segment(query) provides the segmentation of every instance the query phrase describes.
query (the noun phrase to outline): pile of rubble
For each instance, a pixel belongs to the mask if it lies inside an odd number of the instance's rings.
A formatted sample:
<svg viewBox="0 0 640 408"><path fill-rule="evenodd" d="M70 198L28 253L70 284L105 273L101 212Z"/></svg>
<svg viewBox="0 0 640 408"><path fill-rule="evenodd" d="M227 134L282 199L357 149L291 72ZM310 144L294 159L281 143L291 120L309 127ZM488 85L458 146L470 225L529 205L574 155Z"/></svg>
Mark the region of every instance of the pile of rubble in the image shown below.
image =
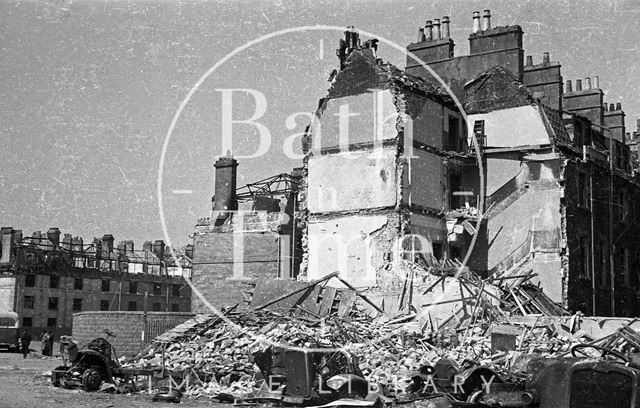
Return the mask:
<svg viewBox="0 0 640 408"><path fill-rule="evenodd" d="M125 367L146 368L160 367L169 374L189 371L197 376L198 381L186 390L186 395L244 399L254 395L263 381L254 359L255 353L274 345L293 348L342 350L354 356L365 379L370 383L381 385L386 395L398 396L405 392L413 376L424 366L433 366L439 361L446 361L454 368L476 365L490 367L504 376L515 380L524 377L526 364L532 356L551 356L566 355L575 344L609 341L615 336L598 340L580 328L580 315L567 316L562 324L548 319L547 315L560 316L567 314L521 274L510 276L506 273L488 280L481 280L469 274L460 276L421 274L417 271L411 278L413 287L402 292L403 297L413 297L404 311L392 316L366 296L352 288L337 290L322 285L333 275L308 284L297 282L280 295L271 293L271 300L262 296L273 289L256 287L252 309L248 312L238 312L233 308L224 311L224 315L198 315L194 322L161 337L133 360L125 363ZM434 294L435 298L417 308L417 295L410 295L417 287L425 288L420 295ZM453 286L459 289L452 292L447 289ZM516 287L505 282L517 282ZM443 305L454 309L442 309Z"/></svg>

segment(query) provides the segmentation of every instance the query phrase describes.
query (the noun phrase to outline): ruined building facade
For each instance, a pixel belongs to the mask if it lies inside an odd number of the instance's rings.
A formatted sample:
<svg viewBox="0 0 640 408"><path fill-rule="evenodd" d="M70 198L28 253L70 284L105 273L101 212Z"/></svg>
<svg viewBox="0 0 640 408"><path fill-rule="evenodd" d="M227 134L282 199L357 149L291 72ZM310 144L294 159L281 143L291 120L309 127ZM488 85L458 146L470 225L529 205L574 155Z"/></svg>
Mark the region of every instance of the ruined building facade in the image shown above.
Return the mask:
<svg viewBox="0 0 640 408"><path fill-rule="evenodd" d="M178 253L177 263L169 253L163 241L146 242L141 250L135 250L133 241L123 241L114 247L114 236L107 234L86 244L81 237L73 237L70 233L63 236L58 228L52 228L45 232L34 232L31 237L22 237L22 231L7 227L0 229L0 310L17 312L21 327L38 337L43 330L51 330L55 336L71 334L74 313L92 311L150 311L189 312L191 307L191 290L182 277L191 275L191 247L187 246L185 253Z"/></svg>
<svg viewBox="0 0 640 408"><path fill-rule="evenodd" d="M448 17L428 21L419 31L418 41L407 46L407 61L404 71L378 59L375 39L361 43L356 31L349 28L337 51L340 69L331 77L330 89L321 102L303 146L305 157L300 182L287 193L286 206L296 218L301 245L290 245L293 260L301 249L300 270L288 275L268 268L255 268L251 279L265 272L270 277L314 280L338 269L342 278L366 292L368 297L393 313L406 276L397 270L398 260L409 260L443 272L468 269L483 277L502 274L531 275L531 282L539 285L549 297L570 310L599 315L640 315L640 189L637 174L637 137L626 134L625 115L621 105L608 103L596 77L563 82L560 63L551 61L547 52L537 64L523 49L523 32L520 26L492 27L490 12L473 13L473 32L468 35L470 54L457 56ZM194 277L217 291L208 291L209 298L218 299L241 286L233 283L232 265L210 267L222 271L220 275L194 269ZM208 220L203 223L204 234L195 238L195 258L200 247L218 246L232 230L250 238L254 231ZM259 232L282 235L282 221ZM230 305L241 300L238 293L218 303ZM210 258L209 264L231 262L221 255ZM256 244L256 262L268 259L258 254L264 245Z"/></svg>

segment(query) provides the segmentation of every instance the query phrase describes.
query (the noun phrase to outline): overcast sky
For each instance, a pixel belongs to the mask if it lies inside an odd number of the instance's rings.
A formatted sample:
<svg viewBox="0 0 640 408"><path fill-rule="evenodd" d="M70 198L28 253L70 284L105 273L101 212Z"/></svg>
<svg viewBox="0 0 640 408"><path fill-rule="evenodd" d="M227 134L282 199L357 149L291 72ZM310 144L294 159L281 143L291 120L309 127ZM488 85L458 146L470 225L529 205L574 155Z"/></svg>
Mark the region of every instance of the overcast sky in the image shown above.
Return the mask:
<svg viewBox="0 0 640 408"><path fill-rule="evenodd" d="M640 77L640 4L635 1L431 1L127 1L57 0L41 1L0 2L0 190L0 225L23 229L25 234L55 226L87 240L110 232L119 240L134 239L139 249L143 241L162 238L156 190L161 149L174 115L185 96L203 74L234 49L281 29L313 25L354 26L405 46L416 39L417 29L425 20L450 15L457 56L467 53L472 11L491 8L493 25L520 24L525 32L524 49L539 64L544 51L550 52L552 61L560 61L565 80L598 75L608 102L623 102L629 128L640 112L638 96ZM335 50L340 32L328 30L286 33L245 48L217 69L198 89L180 117L168 145L164 166L163 203L172 243L185 244L197 218L207 216L213 189L213 162L221 152L221 89L251 88L266 96L267 110L260 121L272 133L267 154L240 161L238 185L256 181L301 165L283 154L283 145L306 125L302 116L293 130L286 127L286 118L297 112L312 112L328 86L326 79L336 64ZM234 134L234 153L248 155L257 151L260 138L251 128L239 126ZM245 118L253 113L254 101L247 94L234 94L234 117ZM383 43L378 56L403 67L404 55Z"/></svg>

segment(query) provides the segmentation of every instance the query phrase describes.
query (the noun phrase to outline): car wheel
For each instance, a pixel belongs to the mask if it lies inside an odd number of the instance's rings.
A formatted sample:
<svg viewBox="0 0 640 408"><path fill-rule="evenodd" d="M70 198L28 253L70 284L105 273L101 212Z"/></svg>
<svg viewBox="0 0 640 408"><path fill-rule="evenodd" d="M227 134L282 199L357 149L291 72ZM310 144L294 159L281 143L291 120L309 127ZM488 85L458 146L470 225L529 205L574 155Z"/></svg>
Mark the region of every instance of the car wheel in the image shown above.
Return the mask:
<svg viewBox="0 0 640 408"><path fill-rule="evenodd" d="M67 370L67 366L57 366L52 372L51 377L51 381L53 386L58 387L60 386L60 381L64 374L56 371L61 370Z"/></svg>
<svg viewBox="0 0 640 408"><path fill-rule="evenodd" d="M89 368L83 373L82 378L82 384L86 392L87 391L95 391L99 389L102 381L102 377L101 372L95 369Z"/></svg>

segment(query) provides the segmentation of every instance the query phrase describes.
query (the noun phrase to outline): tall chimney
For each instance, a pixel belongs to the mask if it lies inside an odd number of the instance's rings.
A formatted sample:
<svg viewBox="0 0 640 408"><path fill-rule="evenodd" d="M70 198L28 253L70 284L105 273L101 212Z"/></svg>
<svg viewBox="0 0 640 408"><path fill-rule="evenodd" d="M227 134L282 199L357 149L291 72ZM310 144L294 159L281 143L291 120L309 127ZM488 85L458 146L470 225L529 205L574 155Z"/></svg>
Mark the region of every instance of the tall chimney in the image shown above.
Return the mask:
<svg viewBox="0 0 640 408"><path fill-rule="evenodd" d="M592 80L592 87L595 89L599 89L599 78L598 76L594 76Z"/></svg>
<svg viewBox="0 0 640 408"><path fill-rule="evenodd" d="M220 157L214 165L215 169L215 194L213 211L219 212L216 217L219 221L228 218L229 213L225 211L232 211L237 210L236 186L237 170L238 162L228 152L226 157Z"/></svg>
<svg viewBox="0 0 640 408"><path fill-rule="evenodd" d="M533 60L531 55L528 55L526 58L526 66L532 66L533 64Z"/></svg>
<svg viewBox="0 0 640 408"><path fill-rule="evenodd" d="M572 88L572 81L570 80L566 80L565 93L571 93L573 91Z"/></svg>
<svg viewBox="0 0 640 408"><path fill-rule="evenodd" d="M427 20L425 26L425 37L426 41L431 41L434 39L433 36L433 25L431 20Z"/></svg>
<svg viewBox="0 0 640 408"><path fill-rule="evenodd" d="M582 83L581 79L577 79L576 82L576 91L581 91L582 89Z"/></svg>
<svg viewBox="0 0 640 408"><path fill-rule="evenodd" d="M490 10L484 10L483 14L481 27L482 31L486 31L490 29L491 27L490 16L491 18Z"/></svg>
<svg viewBox="0 0 640 408"><path fill-rule="evenodd" d="M480 12L478 11L474 11L473 14L473 33L475 33L479 32L481 27L480 16Z"/></svg>
<svg viewBox="0 0 640 408"><path fill-rule="evenodd" d="M424 28L422 27L420 27L418 31L418 38L417 42L423 42L426 40L425 35Z"/></svg>
<svg viewBox="0 0 640 408"><path fill-rule="evenodd" d="M444 16L442 19L442 38L446 39L450 37L450 20L449 16Z"/></svg>
<svg viewBox="0 0 640 408"><path fill-rule="evenodd" d="M588 77L584 79L585 83L585 89L591 89L591 78Z"/></svg>
<svg viewBox="0 0 640 408"><path fill-rule="evenodd" d="M543 65L546 66L550 65L550 57L548 52L544 52L543 55Z"/></svg>
<svg viewBox="0 0 640 408"><path fill-rule="evenodd" d="M433 39L435 40L439 40L443 37L441 37L440 24L440 19L434 19L433 24Z"/></svg>
<svg viewBox="0 0 640 408"><path fill-rule="evenodd" d="M609 111L615 111L616 109L615 110L615 105L614 103L610 103L609 106Z"/></svg>
<svg viewBox="0 0 640 408"><path fill-rule="evenodd" d="M608 106L605 102L603 106L604 107L604 111L608 111Z"/></svg>
<svg viewBox="0 0 640 408"><path fill-rule="evenodd" d="M620 111L622 110L621 103L619 102L617 103L616 104L616 111Z"/></svg>

